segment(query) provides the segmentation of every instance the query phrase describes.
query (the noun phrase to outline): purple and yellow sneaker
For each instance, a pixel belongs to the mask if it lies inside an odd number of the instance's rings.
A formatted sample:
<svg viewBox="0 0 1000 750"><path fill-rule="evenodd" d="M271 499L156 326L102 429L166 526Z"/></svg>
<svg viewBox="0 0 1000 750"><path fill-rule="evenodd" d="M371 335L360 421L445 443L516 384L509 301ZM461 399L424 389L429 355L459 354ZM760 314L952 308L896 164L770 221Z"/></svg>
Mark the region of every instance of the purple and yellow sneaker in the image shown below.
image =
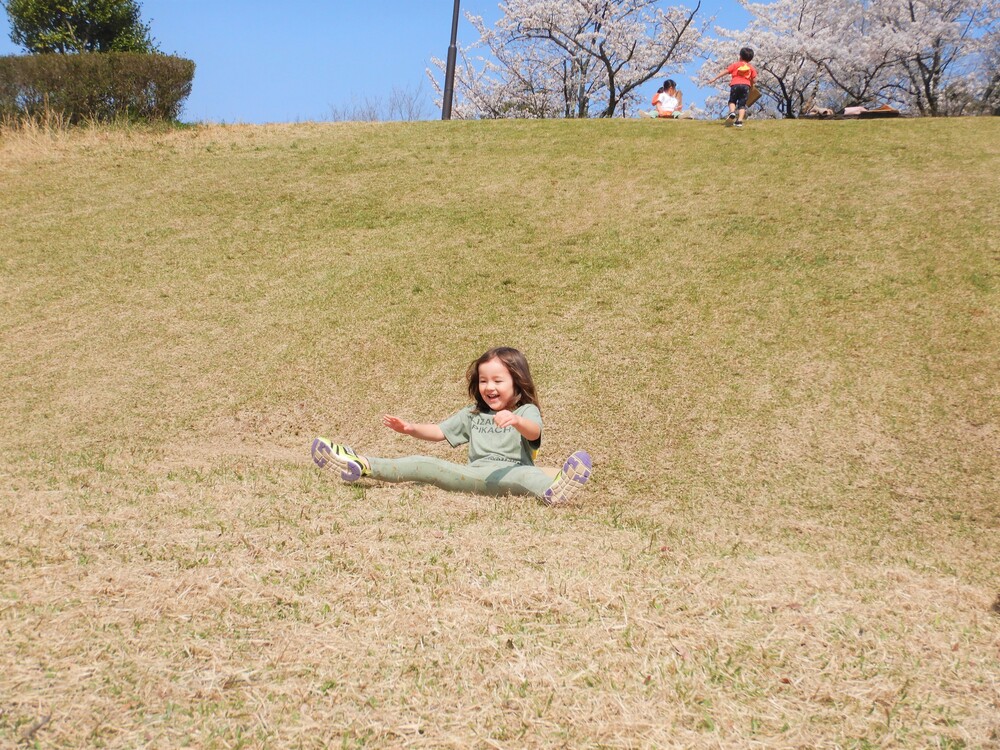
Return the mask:
<svg viewBox="0 0 1000 750"><path fill-rule="evenodd" d="M553 482L543 495L542 500L546 505L561 505L569 501L589 479L592 473L592 459L586 451L575 451L565 462L562 469Z"/></svg>
<svg viewBox="0 0 1000 750"><path fill-rule="evenodd" d="M318 467L334 471L339 471L342 479L347 482L353 482L358 480L363 476L370 474L370 470L365 459L354 452L350 447L338 444L332 444L327 439L319 437L313 441L311 450L312 458Z"/></svg>

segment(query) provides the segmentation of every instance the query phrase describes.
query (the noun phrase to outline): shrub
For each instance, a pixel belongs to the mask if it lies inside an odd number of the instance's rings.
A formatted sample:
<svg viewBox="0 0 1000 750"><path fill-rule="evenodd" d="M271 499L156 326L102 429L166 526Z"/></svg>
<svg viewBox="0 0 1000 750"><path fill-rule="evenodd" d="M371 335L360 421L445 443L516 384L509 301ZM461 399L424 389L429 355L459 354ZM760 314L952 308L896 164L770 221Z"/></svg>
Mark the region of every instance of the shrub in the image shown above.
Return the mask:
<svg viewBox="0 0 1000 750"><path fill-rule="evenodd" d="M0 121L38 120L55 116L74 124L89 121L106 122L124 119L130 121L172 121L178 118L183 102L190 95L195 66L193 61L173 56L133 53L86 53L82 54L47 54L0 57Z"/></svg>

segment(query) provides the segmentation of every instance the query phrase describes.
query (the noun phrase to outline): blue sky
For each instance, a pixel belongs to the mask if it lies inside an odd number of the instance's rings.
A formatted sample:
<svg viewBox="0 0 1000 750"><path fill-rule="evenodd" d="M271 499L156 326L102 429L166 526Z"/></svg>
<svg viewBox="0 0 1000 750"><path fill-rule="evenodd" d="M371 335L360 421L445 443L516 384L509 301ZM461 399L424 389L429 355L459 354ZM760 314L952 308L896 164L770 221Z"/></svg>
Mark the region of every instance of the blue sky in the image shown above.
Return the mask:
<svg viewBox="0 0 1000 750"><path fill-rule="evenodd" d="M290 0L280 3L270 0L140 0L143 20L150 24L161 51L195 60L196 70L193 88L181 118L189 122L260 123L329 120L334 109L344 110L364 100L378 101L388 98L394 88L423 96L426 119L440 118L425 72L431 57L446 58L450 35L454 0ZM703 0L699 16L716 16L716 25L742 29L749 18L735 0ZM496 20L498 0L462 0L458 43L471 44L478 36L463 16L466 11ZM0 10L0 55L19 54L22 50L10 41L9 18ZM707 92L698 90L685 75L675 76L685 94L685 103L702 105ZM651 82L647 86L650 97L659 83Z"/></svg>

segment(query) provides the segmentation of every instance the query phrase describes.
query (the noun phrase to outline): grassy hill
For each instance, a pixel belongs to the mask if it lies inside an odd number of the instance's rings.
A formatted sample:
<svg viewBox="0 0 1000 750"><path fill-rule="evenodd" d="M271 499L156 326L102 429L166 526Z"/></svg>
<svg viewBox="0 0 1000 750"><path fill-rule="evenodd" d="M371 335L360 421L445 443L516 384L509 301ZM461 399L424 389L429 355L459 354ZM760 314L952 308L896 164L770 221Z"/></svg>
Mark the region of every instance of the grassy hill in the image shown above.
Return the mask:
<svg viewBox="0 0 1000 750"><path fill-rule="evenodd" d="M589 121L301 125L59 133L0 131L0 624L0 746L76 747L1000 747L1000 218L1000 120L986 119L750 123L742 133L711 122ZM422 452L464 462L464 453L408 439L380 427L381 413L436 422L464 405L464 367L484 350L506 343L528 354L547 420L540 463L555 465L577 447L594 455L596 476L578 503L554 510L527 499L481 498L410 485L344 485L311 465L308 442L321 434L377 456Z"/></svg>

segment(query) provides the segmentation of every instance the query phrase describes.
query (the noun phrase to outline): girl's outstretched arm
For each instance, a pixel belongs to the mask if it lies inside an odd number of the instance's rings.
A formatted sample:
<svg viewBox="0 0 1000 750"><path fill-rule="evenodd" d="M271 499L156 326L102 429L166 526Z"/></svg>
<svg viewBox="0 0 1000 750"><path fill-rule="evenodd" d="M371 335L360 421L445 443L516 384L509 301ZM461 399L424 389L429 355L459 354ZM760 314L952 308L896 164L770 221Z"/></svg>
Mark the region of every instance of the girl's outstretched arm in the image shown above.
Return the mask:
<svg viewBox="0 0 1000 750"><path fill-rule="evenodd" d="M437 424L421 423L409 423L397 417L390 415L384 415L382 419L383 425L397 432L415 437L423 440L435 442L442 441L445 437L441 429Z"/></svg>

